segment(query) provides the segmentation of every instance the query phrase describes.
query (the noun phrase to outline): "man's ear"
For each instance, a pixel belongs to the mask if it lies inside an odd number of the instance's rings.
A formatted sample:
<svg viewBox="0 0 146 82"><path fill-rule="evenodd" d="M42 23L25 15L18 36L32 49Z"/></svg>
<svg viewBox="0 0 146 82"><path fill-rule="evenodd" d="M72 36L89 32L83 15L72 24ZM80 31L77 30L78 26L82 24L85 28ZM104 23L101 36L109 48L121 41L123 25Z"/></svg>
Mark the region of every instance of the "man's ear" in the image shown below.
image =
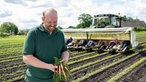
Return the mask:
<svg viewBox="0 0 146 82"><path fill-rule="evenodd" d="M43 15L42 20L44 22L45 17Z"/></svg>

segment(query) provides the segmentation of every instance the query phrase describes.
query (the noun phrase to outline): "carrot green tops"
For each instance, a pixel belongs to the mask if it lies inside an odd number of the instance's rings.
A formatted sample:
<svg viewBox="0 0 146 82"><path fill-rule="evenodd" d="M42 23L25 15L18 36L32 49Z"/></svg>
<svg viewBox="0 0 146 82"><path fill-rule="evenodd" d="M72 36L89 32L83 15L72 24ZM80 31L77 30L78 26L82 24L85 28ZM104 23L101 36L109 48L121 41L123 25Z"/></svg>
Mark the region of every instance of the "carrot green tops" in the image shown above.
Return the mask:
<svg viewBox="0 0 146 82"><path fill-rule="evenodd" d="M32 55L39 59L40 60L46 63L50 64L54 64L54 57L58 57L59 58L61 57L61 53L67 50L67 46L66 48L63 32L56 28L52 33L51 35L45 30L42 24L39 26L34 28L29 31L25 40L24 45L23 54L26 55ZM53 72L49 70L45 69L38 68L28 65L27 64L27 69L25 79L26 82L53 82Z"/></svg>

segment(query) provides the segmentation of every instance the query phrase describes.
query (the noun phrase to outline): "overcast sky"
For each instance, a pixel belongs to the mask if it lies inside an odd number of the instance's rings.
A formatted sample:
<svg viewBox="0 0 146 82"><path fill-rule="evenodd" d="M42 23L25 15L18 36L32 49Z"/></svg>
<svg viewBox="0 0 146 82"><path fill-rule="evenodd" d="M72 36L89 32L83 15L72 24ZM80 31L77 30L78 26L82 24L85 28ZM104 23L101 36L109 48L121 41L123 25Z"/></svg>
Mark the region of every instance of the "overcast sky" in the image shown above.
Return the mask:
<svg viewBox="0 0 146 82"><path fill-rule="evenodd" d="M77 19L80 14L84 13L92 15L107 13L116 14L120 13L121 15L122 16L127 15L125 16L130 17L137 18L146 22L146 0L0 0L0 24L2 24L4 22L12 22L17 25L19 29L29 29L37 25L41 24L42 11L48 8L55 8L58 12L58 25L64 28L66 28L69 26L75 26L79 23L78 19Z"/></svg>

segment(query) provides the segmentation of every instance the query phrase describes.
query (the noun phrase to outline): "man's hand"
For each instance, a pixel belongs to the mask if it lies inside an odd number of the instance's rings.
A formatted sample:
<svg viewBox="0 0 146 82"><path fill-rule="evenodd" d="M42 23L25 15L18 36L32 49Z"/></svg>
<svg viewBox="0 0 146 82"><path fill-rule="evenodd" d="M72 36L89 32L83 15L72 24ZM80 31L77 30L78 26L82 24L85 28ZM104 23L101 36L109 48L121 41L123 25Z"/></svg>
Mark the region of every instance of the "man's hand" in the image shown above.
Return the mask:
<svg viewBox="0 0 146 82"><path fill-rule="evenodd" d="M68 60L69 59L63 59L59 62L64 62L62 63L67 64Z"/></svg>
<svg viewBox="0 0 146 82"><path fill-rule="evenodd" d="M52 64L48 64L48 69L54 72L55 72L55 68L56 70L57 68L58 67Z"/></svg>

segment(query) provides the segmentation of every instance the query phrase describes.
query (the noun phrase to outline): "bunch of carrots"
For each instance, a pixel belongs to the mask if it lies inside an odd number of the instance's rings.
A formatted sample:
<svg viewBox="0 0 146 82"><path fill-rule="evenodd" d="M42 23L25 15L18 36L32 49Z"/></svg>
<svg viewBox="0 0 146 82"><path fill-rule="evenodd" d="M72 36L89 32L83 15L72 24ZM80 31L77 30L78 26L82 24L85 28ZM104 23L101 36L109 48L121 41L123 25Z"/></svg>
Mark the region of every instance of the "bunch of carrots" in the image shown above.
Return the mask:
<svg viewBox="0 0 146 82"><path fill-rule="evenodd" d="M64 63L60 61L62 60L56 57L55 58L55 65L58 67L55 69L54 78L53 76L54 82L67 82L69 80L70 72L66 63L65 65Z"/></svg>

